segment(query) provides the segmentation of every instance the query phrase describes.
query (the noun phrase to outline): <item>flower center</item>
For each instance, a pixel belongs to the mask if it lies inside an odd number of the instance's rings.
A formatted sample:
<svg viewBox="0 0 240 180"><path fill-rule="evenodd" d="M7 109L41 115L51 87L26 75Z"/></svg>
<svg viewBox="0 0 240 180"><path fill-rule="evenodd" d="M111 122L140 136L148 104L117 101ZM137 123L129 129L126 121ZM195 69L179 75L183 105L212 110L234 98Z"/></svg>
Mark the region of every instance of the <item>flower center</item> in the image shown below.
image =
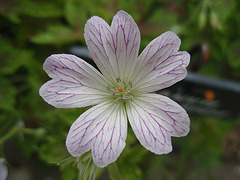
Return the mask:
<svg viewBox="0 0 240 180"><path fill-rule="evenodd" d="M112 94L114 98L114 103L117 104L120 100L125 101L129 100L129 98L132 102L134 100L132 94L131 96L131 91L130 93L132 86L132 81L129 81L127 84L126 82L121 80L120 78L116 78L116 83L113 87L107 86L107 90L111 92L112 92Z"/></svg>

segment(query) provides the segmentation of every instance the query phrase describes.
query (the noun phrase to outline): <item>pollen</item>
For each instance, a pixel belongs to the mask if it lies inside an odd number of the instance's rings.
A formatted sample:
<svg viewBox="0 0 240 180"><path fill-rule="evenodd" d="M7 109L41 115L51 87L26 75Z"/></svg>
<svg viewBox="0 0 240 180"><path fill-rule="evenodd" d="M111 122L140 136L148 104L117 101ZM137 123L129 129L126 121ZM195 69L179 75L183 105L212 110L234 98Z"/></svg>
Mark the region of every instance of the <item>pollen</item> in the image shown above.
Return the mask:
<svg viewBox="0 0 240 180"><path fill-rule="evenodd" d="M123 92L123 88L119 87L117 88L119 92Z"/></svg>

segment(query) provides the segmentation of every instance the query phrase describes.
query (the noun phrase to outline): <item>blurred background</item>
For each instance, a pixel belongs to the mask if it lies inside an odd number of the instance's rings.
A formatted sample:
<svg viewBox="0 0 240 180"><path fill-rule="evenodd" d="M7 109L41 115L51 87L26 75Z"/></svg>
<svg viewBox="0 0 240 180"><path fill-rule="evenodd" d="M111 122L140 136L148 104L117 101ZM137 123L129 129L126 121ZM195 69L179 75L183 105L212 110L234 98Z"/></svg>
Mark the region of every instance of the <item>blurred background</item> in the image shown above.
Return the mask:
<svg viewBox="0 0 240 180"><path fill-rule="evenodd" d="M96 15L101 17L110 23L116 12L121 9L131 14L139 26L141 34L141 51L150 41L164 32L170 30L178 34L182 41L181 49L189 51L192 56L189 72L190 76L184 81L169 89L159 92L168 95L185 107L191 117L191 132L184 138L173 138L173 152L169 154L160 156L152 154L139 144L130 127L126 147L117 161L122 180L236 180L240 179L240 123L239 106L240 98L239 94L240 66L240 1L234 0L79 0L0 0L0 157L5 159L4 163L8 169L8 180L75 180L79 172L74 163L60 163L65 159L70 157L65 146L65 140L70 126L85 109L57 109L49 105L40 97L38 92L41 85L50 79L42 68L43 61L52 54L59 53L73 53L84 56L81 50L85 45L83 34L84 25L91 16ZM109 179L108 170L99 168L98 179Z"/></svg>

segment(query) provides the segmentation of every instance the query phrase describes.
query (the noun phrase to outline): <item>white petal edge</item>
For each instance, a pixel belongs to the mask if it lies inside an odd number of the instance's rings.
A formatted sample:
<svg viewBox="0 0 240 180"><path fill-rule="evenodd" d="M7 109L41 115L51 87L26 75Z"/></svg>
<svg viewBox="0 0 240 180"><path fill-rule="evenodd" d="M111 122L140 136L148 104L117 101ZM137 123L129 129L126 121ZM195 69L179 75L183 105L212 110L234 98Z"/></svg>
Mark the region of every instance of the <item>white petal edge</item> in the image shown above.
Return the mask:
<svg viewBox="0 0 240 180"><path fill-rule="evenodd" d="M72 156L77 157L90 150L92 150L92 155L94 163L99 167L104 167L113 162L118 158L125 146L125 142L127 134L127 121L125 109L121 104L107 103L102 103L98 105L93 107L87 111L82 114L72 125L69 131L66 141L66 145L69 152Z"/></svg>
<svg viewBox="0 0 240 180"><path fill-rule="evenodd" d="M68 108L83 107L96 104L102 102L104 98L108 95L106 88L107 84L104 80L103 76L93 67L87 63L83 60L73 55L65 54L56 54L51 56L47 58L44 64L44 69L47 73L53 79L49 81L42 86L39 91L40 95L44 100L55 107L64 108Z"/></svg>
<svg viewBox="0 0 240 180"><path fill-rule="evenodd" d="M147 149L154 153L159 154L164 154L168 153L172 151L171 136L179 137L187 135L190 129L190 120L185 110L179 105L175 102L168 98L157 94L145 94L142 96L137 98L132 102L126 106L128 118L132 128L137 138L142 145Z"/></svg>

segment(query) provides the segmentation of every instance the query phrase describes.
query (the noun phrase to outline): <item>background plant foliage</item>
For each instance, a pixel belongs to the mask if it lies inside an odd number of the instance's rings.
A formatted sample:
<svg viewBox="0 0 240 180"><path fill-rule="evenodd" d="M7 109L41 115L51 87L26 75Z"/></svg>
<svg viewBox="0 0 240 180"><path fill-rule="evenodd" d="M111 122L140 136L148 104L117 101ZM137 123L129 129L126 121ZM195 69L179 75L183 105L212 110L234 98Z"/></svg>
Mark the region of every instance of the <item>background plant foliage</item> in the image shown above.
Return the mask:
<svg viewBox="0 0 240 180"><path fill-rule="evenodd" d="M1 0L0 5L0 126L0 156L7 159L9 171L17 167L28 167L31 177L43 179L49 176L59 179L72 180L78 176L78 169L73 166L74 162L64 163L60 166L55 163L70 157L65 147L65 139L70 126L85 109L55 109L43 101L38 92L41 85L49 79L42 68L43 61L50 55L56 53L67 53L72 45L85 45L83 34L84 25L91 16L98 15L110 23L113 16L118 10L123 9L133 16L140 28L142 36L141 50L155 37L168 30L174 30L182 39L182 49L190 50L194 45L204 43L208 44L211 50L210 61L198 72L206 75L236 80L240 80L240 0L177 0L81 0ZM137 141L129 127L127 145L117 162L122 179L126 180L154 178L154 174L160 170L163 179L181 179L185 177L194 178L221 163L224 156L224 149L222 143L233 126L240 125L238 120L224 120L211 117L199 117L191 115L192 125L190 134L184 138L174 139L174 153L167 155L157 156L144 149ZM105 176L105 169L97 171L99 177Z"/></svg>

